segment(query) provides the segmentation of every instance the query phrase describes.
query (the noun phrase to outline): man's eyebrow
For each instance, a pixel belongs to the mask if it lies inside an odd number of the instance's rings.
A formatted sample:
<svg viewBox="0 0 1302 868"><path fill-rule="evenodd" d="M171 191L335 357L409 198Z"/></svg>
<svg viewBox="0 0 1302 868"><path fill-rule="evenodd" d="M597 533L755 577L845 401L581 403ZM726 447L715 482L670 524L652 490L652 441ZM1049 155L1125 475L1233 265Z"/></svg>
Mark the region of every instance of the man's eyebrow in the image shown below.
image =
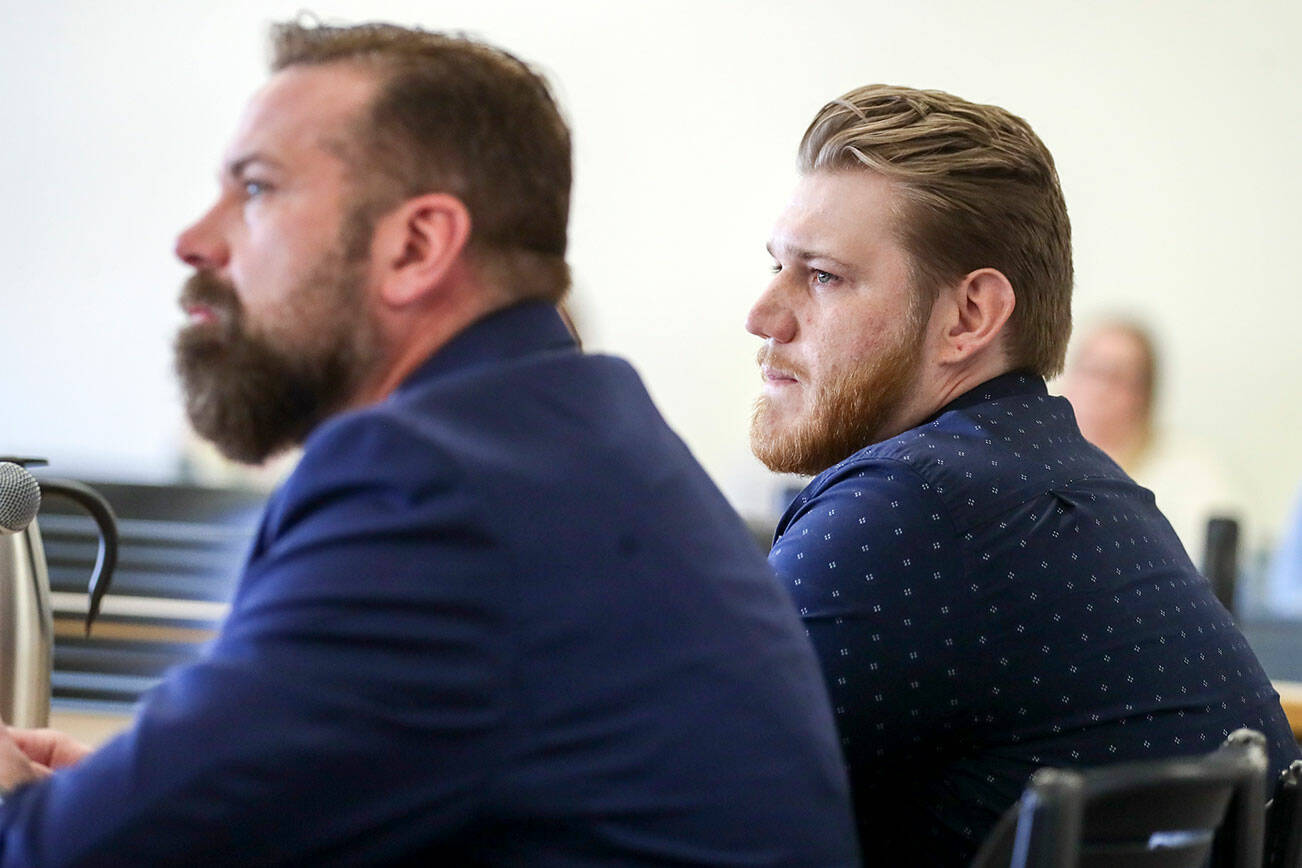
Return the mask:
<svg viewBox="0 0 1302 868"><path fill-rule="evenodd" d="M800 248L784 247L784 251L792 257L800 261L823 260L831 263L840 270L851 271L851 265L828 254ZM772 242L766 244L766 249L770 255L777 259Z"/></svg>
<svg viewBox="0 0 1302 868"><path fill-rule="evenodd" d="M233 179L239 179L250 165L257 164L262 164L272 168L278 168L281 164L261 152L255 152L230 161L226 166L223 174L227 177Z"/></svg>

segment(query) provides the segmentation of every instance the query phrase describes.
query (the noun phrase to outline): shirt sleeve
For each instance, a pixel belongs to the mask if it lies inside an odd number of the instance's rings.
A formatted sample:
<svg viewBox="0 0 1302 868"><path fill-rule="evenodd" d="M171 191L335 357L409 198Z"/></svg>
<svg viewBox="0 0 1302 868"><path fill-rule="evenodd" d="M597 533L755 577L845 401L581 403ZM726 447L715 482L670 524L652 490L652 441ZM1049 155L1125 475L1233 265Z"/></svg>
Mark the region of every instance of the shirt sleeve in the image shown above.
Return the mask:
<svg viewBox="0 0 1302 868"><path fill-rule="evenodd" d="M325 863L342 858L378 864L417 841L445 840L472 821L501 747L493 743L503 716L501 682L509 653L504 573L483 512L454 465L423 440L390 421L362 418L336 426L316 441L268 513L267 524L219 638L202 661L174 671L143 700L133 727L78 765L15 791L0 810L0 865L276 864L288 860Z"/></svg>
<svg viewBox="0 0 1302 868"><path fill-rule="evenodd" d="M946 508L929 484L906 466L886 459L858 465L816 488L812 496L794 509L769 555L772 564L790 590L821 662L847 760L856 777L856 795L860 798L874 776L944 749L947 734L963 711L965 689L970 691L971 661L962 659L964 611L956 592L964 578L961 550Z"/></svg>

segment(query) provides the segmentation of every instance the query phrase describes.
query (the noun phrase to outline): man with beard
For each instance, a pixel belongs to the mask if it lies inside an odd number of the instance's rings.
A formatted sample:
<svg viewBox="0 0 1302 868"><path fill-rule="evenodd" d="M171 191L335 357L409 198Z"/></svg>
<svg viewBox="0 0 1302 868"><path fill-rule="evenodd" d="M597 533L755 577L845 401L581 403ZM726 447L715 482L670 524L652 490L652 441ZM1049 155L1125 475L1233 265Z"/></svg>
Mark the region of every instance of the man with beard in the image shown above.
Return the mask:
<svg viewBox="0 0 1302 868"><path fill-rule="evenodd" d="M48 731L0 737L0 822L0 865L108 864L851 865L857 860L848 790L817 662L786 597L736 516L662 419L627 363L579 353L555 308L568 283L565 253L570 171L569 133L542 80L518 59L479 42L383 25L339 28L286 25L276 29L274 76L252 101L227 155L216 204L177 240L177 254L196 270L181 296L191 321L177 340L177 360L193 425L230 455L250 462L305 439L302 463L269 504L221 635L200 663L173 672L144 699L133 728L93 754Z"/></svg>
<svg viewBox="0 0 1302 868"><path fill-rule="evenodd" d="M937 92L876 85L854 90L821 109L800 143L800 181L769 242L776 274L749 314L747 329L765 340L759 358L764 386L752 421L752 447L773 470L816 475L780 520L769 559L789 588L820 655L851 776L861 843L882 865L963 865L1036 767L1094 765L1210 751L1239 726L1264 732L1276 770L1299 756L1270 682L1147 493L1080 435L1069 403L1047 395L1044 379L1060 370L1070 330L1071 257L1068 219L1052 158L1028 124L1007 112Z"/></svg>

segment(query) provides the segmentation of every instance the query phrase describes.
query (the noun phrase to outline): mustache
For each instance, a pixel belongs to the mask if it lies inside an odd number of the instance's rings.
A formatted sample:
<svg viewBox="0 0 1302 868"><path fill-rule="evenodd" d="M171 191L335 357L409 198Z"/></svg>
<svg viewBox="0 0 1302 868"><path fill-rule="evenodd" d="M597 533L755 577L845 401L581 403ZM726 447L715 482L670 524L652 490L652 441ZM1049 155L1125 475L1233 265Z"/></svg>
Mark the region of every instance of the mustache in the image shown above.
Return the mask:
<svg viewBox="0 0 1302 868"><path fill-rule="evenodd" d="M803 382L807 380L807 372L802 366L793 361L780 356L769 343L764 343L758 350L756 356L756 362L761 368L766 366L795 376Z"/></svg>
<svg viewBox="0 0 1302 868"><path fill-rule="evenodd" d="M234 285L210 272L196 271L183 284L178 300L178 305L184 310L198 306L207 307L229 322L233 322L239 319L242 308Z"/></svg>

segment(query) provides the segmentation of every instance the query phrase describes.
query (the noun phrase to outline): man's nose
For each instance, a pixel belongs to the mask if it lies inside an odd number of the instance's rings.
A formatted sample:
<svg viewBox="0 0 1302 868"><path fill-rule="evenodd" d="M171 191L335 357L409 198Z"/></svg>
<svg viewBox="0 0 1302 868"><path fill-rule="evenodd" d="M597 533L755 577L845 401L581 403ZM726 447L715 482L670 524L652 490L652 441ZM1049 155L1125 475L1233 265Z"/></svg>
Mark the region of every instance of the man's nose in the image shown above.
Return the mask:
<svg viewBox="0 0 1302 868"><path fill-rule="evenodd" d="M782 343L790 342L796 335L797 323L794 313L783 301L775 281L764 292L751 309L747 317L746 324L747 331L756 336Z"/></svg>
<svg viewBox="0 0 1302 868"><path fill-rule="evenodd" d="M226 241L218 230L217 208L213 207L193 224L181 232L175 243L175 255L187 264L197 269L215 271L223 268L228 264L230 252Z"/></svg>

